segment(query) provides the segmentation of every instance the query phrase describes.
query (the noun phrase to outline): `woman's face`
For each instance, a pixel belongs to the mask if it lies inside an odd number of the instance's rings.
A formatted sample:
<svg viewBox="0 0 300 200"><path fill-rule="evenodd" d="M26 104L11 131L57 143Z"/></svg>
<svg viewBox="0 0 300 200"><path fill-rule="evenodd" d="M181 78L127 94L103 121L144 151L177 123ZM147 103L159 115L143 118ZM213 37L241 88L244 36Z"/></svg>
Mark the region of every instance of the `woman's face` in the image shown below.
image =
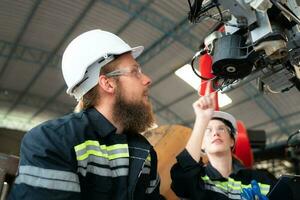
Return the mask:
<svg viewBox="0 0 300 200"><path fill-rule="evenodd" d="M227 152L231 152L231 149L234 145L234 141L231 137L230 135L230 131L229 127L225 125L222 121L215 119L212 120L211 119L205 131L202 147L208 155L209 154L215 154Z"/></svg>

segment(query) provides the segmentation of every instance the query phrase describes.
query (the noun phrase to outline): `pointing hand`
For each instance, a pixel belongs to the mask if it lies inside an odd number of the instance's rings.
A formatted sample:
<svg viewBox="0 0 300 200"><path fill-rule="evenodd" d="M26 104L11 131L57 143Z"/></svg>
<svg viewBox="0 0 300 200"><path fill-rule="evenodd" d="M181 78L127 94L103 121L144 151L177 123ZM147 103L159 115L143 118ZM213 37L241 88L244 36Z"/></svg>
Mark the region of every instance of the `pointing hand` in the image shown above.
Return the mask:
<svg viewBox="0 0 300 200"><path fill-rule="evenodd" d="M215 101L215 92L211 93L210 92L211 85L211 81L208 81L206 85L205 94L205 95L200 97L197 101L193 103L193 108L196 115L196 117L200 117L211 118L215 109L216 102Z"/></svg>

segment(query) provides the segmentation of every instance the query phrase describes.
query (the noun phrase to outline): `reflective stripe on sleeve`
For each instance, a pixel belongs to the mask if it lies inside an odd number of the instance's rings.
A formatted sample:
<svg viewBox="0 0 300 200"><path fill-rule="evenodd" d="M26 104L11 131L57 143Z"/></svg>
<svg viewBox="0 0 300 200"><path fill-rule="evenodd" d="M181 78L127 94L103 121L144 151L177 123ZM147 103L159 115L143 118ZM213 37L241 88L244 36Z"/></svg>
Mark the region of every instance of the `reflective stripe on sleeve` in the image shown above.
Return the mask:
<svg viewBox="0 0 300 200"><path fill-rule="evenodd" d="M15 181L16 184L20 184L23 183L31 186L45 188L49 189L65 191L80 192L80 187L78 175L74 173L66 171L55 170L51 169L40 168L35 166L31 166L25 165L27 166L20 166L19 169L19 173Z"/></svg>
<svg viewBox="0 0 300 200"><path fill-rule="evenodd" d="M108 146L106 145L100 145L99 141L88 140L74 147L77 159L78 165L78 171L82 176L86 176L87 173L90 173L101 176L109 177L128 176L129 159L129 155L128 144L116 144Z"/></svg>
<svg viewBox="0 0 300 200"><path fill-rule="evenodd" d="M150 154L149 154L145 161L145 166L149 167L150 169L151 167L151 158Z"/></svg>
<svg viewBox="0 0 300 200"><path fill-rule="evenodd" d="M224 194L225 195L233 199L240 199L240 194L242 193L242 189L245 188L251 188L251 184L246 185L241 183L241 181L237 181L231 178L228 178L228 181L211 181L207 175L200 178L204 181L205 188L209 190ZM259 183L258 182L262 194L265 195L269 192L270 188L270 185Z"/></svg>
<svg viewBox="0 0 300 200"><path fill-rule="evenodd" d="M240 200L241 198L240 193L236 194L228 193L225 192L221 189L213 185L205 184L205 189L219 193L220 193L230 198L231 199L235 199Z"/></svg>
<svg viewBox="0 0 300 200"><path fill-rule="evenodd" d="M142 172L140 173L145 174L150 174L150 168L145 166L142 168Z"/></svg>
<svg viewBox="0 0 300 200"><path fill-rule="evenodd" d="M112 160L108 160L107 158L99 157L94 155L90 155L87 159L83 160L79 160L78 162L78 166L85 168L88 166L88 163L92 163L91 162L99 165L110 166L112 168L114 168L122 166L129 166L129 159L127 158L120 158Z"/></svg>
<svg viewBox="0 0 300 200"><path fill-rule="evenodd" d="M83 143L78 145L74 147L78 161L87 159L90 155L106 158L110 160L112 160L118 158L129 157L128 144L117 144L109 146L105 145L99 145L101 144L97 141L88 140Z"/></svg>
<svg viewBox="0 0 300 200"><path fill-rule="evenodd" d="M151 162L151 155L149 154L146 159L148 162Z"/></svg>
<svg viewBox="0 0 300 200"><path fill-rule="evenodd" d="M112 177L127 176L128 174L128 167L113 169L101 167L96 166L92 165L89 165L85 168L78 168L78 172L83 176L86 176L87 173L91 173L97 175L107 177Z"/></svg>
<svg viewBox="0 0 300 200"><path fill-rule="evenodd" d="M149 194L153 192L159 184L160 182L160 178L158 174L157 173L156 178L155 180L151 180L149 186L146 190L146 193Z"/></svg>

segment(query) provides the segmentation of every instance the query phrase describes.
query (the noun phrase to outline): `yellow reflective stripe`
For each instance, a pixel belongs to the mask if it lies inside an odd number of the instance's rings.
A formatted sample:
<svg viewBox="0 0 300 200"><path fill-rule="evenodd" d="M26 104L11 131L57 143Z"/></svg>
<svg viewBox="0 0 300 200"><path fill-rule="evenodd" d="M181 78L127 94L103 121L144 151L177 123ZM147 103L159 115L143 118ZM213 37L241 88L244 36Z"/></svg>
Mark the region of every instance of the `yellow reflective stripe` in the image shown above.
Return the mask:
<svg viewBox="0 0 300 200"><path fill-rule="evenodd" d="M235 186L228 184L228 187L234 190L238 190L239 191L243 188L251 188L251 184L247 185L242 185L242 184L239 186Z"/></svg>
<svg viewBox="0 0 300 200"><path fill-rule="evenodd" d="M147 161L151 162L151 158L150 153L146 159Z"/></svg>
<svg viewBox="0 0 300 200"><path fill-rule="evenodd" d="M108 146L106 145L100 145L100 143L98 141L88 140L83 143L78 145L77 144L74 148L76 153L77 152L84 150L86 150L81 153L85 153L77 157L77 160L81 161L87 158L91 155L95 155L96 156L105 158L110 160L118 158L129 157L129 155L128 151L124 153L116 153L114 154L104 153L99 150L101 150L105 152L124 149L124 150L128 150L128 144L116 144ZM100 149L98 150L100 151L93 149L87 149L88 146L94 146Z"/></svg>
<svg viewBox="0 0 300 200"><path fill-rule="evenodd" d="M242 181L235 181L234 179L230 178L228 178L229 188L232 188L230 189L241 191L243 187L244 188L251 188L251 184L245 185L240 182Z"/></svg>
<svg viewBox="0 0 300 200"><path fill-rule="evenodd" d="M128 148L128 144L117 144L109 146L103 145L100 146L101 149L105 149L109 151L123 148Z"/></svg>
<svg viewBox="0 0 300 200"><path fill-rule="evenodd" d="M203 177L200 178L203 180L203 181L214 185L224 190L227 190L228 184L227 186L227 182L213 181L211 181L207 175Z"/></svg>
<svg viewBox="0 0 300 200"><path fill-rule="evenodd" d="M77 156L77 160L83 160L90 156L90 155L94 155L96 156L105 158L110 160L118 158L129 157L129 153L123 153L108 155L109 154L104 154L101 152L94 150L88 150L86 153L78 157Z"/></svg>
<svg viewBox="0 0 300 200"><path fill-rule="evenodd" d="M240 182L242 181L235 181L234 179L230 178L228 178L228 181L221 182L219 181L214 181L210 180L208 176L206 175L200 178L207 183L214 185L219 188L223 190L228 191L228 188L232 189L235 191L239 191L241 192L243 188L251 188L251 184L245 185ZM270 185L266 184L258 183L260 187L261 193L265 195L268 194L270 187Z"/></svg>
<svg viewBox="0 0 300 200"><path fill-rule="evenodd" d="M261 193L264 195L267 195L268 194L270 189L270 185L264 184L259 183L260 189L261 189Z"/></svg>
<svg viewBox="0 0 300 200"><path fill-rule="evenodd" d="M228 190L228 187L227 182L218 182L220 183L216 183L215 185L220 188L226 191Z"/></svg>
<svg viewBox="0 0 300 200"><path fill-rule="evenodd" d="M77 145L74 147L75 151L78 151L83 149L87 147L85 146L100 146L98 141L88 140L83 143L78 145Z"/></svg>
<svg viewBox="0 0 300 200"><path fill-rule="evenodd" d="M75 151L79 151L85 148L87 147L85 146L97 146L104 150L110 151L113 150L124 148L128 148L128 145L126 144L117 144L109 146L104 145L100 145L98 141L88 140L83 143L78 145L77 145L74 147Z"/></svg>
<svg viewBox="0 0 300 200"><path fill-rule="evenodd" d="M115 154L108 156L109 161L110 160L118 158L129 157L129 153L118 153L120 154Z"/></svg>

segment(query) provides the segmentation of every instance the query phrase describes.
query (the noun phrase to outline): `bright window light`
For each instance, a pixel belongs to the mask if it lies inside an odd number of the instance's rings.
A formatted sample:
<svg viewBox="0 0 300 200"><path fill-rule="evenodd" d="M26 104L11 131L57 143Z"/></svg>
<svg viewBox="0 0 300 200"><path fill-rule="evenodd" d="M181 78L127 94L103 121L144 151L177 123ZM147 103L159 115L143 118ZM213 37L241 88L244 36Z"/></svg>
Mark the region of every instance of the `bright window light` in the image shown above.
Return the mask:
<svg viewBox="0 0 300 200"><path fill-rule="evenodd" d="M195 75L197 74L194 73L190 64L187 64L177 70L175 72L176 75L187 83L197 91L199 91L200 82L201 82L200 78ZM218 92L218 99L219 107L223 107L231 103L232 103L232 101L230 97L224 93ZM198 70L197 72L199 73Z"/></svg>
<svg viewBox="0 0 300 200"><path fill-rule="evenodd" d="M187 83L191 86L196 90L198 91L199 90L200 82L201 82L200 78L196 76L196 75L193 71L190 64L187 64L177 70L175 72L176 75Z"/></svg>
<svg viewBox="0 0 300 200"><path fill-rule="evenodd" d="M218 99L219 107L224 107L232 103L232 99L227 95L224 93L218 92Z"/></svg>

